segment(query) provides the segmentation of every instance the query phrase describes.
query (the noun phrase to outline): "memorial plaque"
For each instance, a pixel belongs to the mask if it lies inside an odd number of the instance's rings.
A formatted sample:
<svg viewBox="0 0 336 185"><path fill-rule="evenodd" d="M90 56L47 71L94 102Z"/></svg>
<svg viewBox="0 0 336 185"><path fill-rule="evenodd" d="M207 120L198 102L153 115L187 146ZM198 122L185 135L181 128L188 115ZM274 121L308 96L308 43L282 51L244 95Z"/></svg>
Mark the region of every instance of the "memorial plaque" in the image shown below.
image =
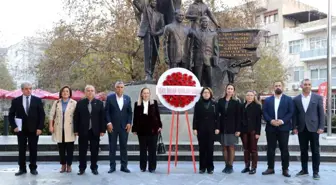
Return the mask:
<svg viewBox="0 0 336 185"><path fill-rule="evenodd" d="M242 31L219 31L218 33L219 51L219 57L221 58L236 59L241 59L252 58L256 56L256 50L259 44L259 41L258 34L260 30L244 30Z"/></svg>

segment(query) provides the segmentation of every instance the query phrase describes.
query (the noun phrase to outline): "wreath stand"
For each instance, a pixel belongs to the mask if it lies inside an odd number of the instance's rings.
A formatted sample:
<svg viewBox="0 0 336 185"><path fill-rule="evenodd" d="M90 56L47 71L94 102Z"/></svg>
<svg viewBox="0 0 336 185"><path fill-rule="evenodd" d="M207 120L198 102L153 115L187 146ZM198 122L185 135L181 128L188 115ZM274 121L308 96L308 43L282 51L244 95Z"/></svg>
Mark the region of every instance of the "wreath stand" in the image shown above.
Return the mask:
<svg viewBox="0 0 336 185"><path fill-rule="evenodd" d="M176 135L175 154L175 167L177 166L178 152L178 137L179 121L179 117L180 113L178 112L172 111L172 118L170 130L170 141L169 145L168 162L168 175L170 172L171 154L172 150L172 139L174 130L175 114L176 116ZM194 170L195 174L196 172L196 165L194 152L194 148L192 142L192 136L188 114L187 110L186 112L185 110L186 122L188 129L189 138L190 142L190 146L192 154L192 158Z"/></svg>

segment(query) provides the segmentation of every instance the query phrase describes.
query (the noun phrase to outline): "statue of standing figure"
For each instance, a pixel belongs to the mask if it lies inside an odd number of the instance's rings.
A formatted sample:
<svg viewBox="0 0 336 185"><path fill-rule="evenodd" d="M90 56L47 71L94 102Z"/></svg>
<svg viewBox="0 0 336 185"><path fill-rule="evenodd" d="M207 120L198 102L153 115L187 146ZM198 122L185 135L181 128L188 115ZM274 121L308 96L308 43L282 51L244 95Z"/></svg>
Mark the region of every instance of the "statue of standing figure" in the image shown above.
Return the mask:
<svg viewBox="0 0 336 185"><path fill-rule="evenodd" d="M194 0L194 1L189 7L186 14L186 18L191 21L191 27L192 29L196 29L198 27L198 23L199 19L203 16L208 16L218 29L220 27L217 20L213 14L210 10L208 6L202 1L204 0Z"/></svg>
<svg viewBox="0 0 336 185"><path fill-rule="evenodd" d="M212 68L218 65L219 55L219 49L217 33L210 30L209 25L209 18L206 16L202 16L200 19L200 28L196 29L196 31L192 29L190 35L193 39L193 44L191 49L193 57L193 62L194 66L193 68L193 72L197 77L203 86L212 88Z"/></svg>
<svg viewBox="0 0 336 185"><path fill-rule="evenodd" d="M184 13L180 10L176 10L175 13L175 21L172 23L167 25L165 28L163 36L163 41L164 55L165 61L169 68L180 67L184 68L189 69L189 63L187 53L188 55L188 38L189 28L188 28L182 24L184 17Z"/></svg>
<svg viewBox="0 0 336 185"><path fill-rule="evenodd" d="M156 8L157 4L157 0L149 0L149 5L141 3L141 0L134 0L133 2L134 6L138 9L138 11L142 13L140 27L139 26L138 37L144 40L144 50L145 72L146 76L145 80L149 81L153 80L153 76L155 68L156 63L158 59L159 47L159 38L163 33L165 24L164 21L164 15L158 12Z"/></svg>

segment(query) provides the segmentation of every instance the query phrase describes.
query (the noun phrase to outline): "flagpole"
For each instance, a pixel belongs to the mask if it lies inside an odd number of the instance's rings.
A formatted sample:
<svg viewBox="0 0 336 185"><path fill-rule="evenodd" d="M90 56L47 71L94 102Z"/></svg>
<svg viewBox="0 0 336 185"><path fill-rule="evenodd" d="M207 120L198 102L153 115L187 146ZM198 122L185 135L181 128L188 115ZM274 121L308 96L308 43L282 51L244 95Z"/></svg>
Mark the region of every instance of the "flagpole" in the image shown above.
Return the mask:
<svg viewBox="0 0 336 185"><path fill-rule="evenodd" d="M331 40L332 40L331 35L332 35L331 32L332 31L331 26L332 22L331 17L331 0L328 0L328 26L327 49L328 49L327 56L327 62L328 74L327 78L328 84L327 86L328 90L327 96L328 94L327 101L327 134L328 136L332 136L332 127L331 129L332 123L332 114L331 110L332 102L332 78L331 74L332 66L332 50L331 45L332 47Z"/></svg>

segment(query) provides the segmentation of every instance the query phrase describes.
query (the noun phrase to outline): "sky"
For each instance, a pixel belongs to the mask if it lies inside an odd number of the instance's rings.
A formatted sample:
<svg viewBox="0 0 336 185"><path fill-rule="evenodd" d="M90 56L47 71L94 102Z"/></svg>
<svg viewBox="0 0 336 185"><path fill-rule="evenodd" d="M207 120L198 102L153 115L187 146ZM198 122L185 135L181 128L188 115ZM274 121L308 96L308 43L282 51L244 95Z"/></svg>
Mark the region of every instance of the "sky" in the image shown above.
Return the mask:
<svg viewBox="0 0 336 185"><path fill-rule="evenodd" d="M61 19L66 19L66 16L62 6L62 0L1 0L0 5L0 47L8 47L21 41L25 37L33 36L39 31L47 30L52 28L54 22L56 22ZM327 12L328 8L328 0L298 0L304 3L311 5L319 9L320 11ZM332 4L332 8L333 12L332 15L336 15L336 0L330 0L335 2ZM231 0L225 0L224 3L231 2L237 2L238 0L233 1Z"/></svg>

